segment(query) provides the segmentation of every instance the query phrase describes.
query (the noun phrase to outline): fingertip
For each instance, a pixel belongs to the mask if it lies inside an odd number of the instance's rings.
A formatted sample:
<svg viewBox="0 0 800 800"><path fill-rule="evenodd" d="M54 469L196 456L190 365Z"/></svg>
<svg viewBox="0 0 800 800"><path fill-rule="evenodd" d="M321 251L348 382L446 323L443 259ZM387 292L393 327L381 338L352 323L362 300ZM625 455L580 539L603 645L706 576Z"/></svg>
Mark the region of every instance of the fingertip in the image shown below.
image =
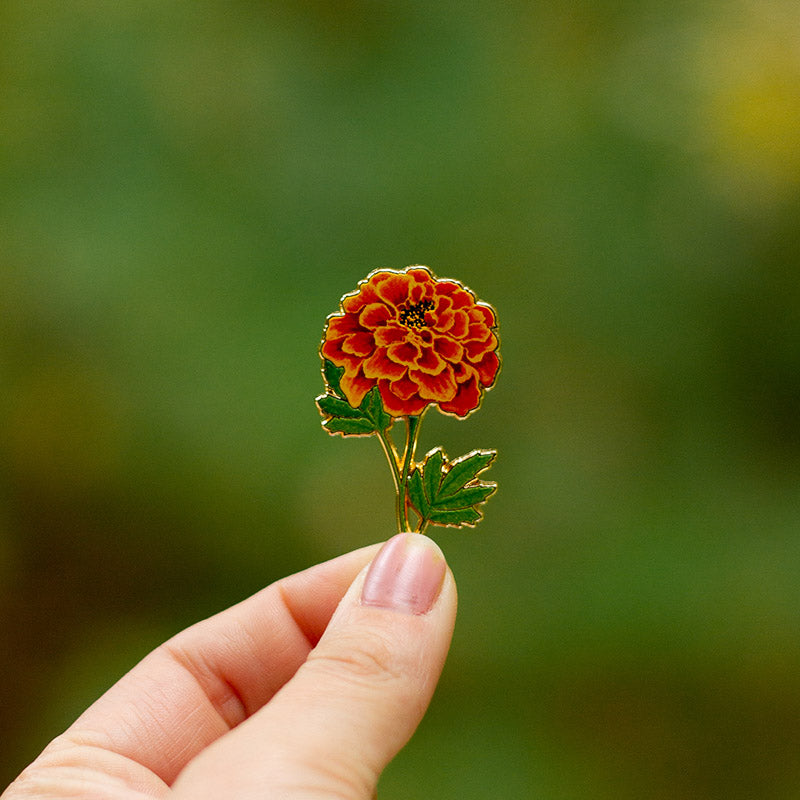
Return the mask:
<svg viewBox="0 0 800 800"><path fill-rule="evenodd" d="M361 604L369 606L376 606L413 614L425 614L431 609L440 594L448 568L444 555L436 543L425 535L411 532L397 534L386 542L370 564L361 592Z"/></svg>

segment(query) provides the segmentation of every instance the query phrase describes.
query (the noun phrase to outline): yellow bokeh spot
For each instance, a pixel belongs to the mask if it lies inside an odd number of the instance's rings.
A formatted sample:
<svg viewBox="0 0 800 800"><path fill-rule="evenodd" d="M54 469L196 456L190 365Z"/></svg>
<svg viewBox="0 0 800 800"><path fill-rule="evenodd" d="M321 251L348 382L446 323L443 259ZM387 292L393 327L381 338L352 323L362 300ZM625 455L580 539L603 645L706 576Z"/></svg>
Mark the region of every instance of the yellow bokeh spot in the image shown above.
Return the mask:
<svg viewBox="0 0 800 800"><path fill-rule="evenodd" d="M800 45L797 36L799 18L796 9L784 3L743 6L725 26L708 30L700 46L697 76L703 101L701 111L700 144L720 182L750 202L756 199L769 200L794 192L800 185Z"/></svg>

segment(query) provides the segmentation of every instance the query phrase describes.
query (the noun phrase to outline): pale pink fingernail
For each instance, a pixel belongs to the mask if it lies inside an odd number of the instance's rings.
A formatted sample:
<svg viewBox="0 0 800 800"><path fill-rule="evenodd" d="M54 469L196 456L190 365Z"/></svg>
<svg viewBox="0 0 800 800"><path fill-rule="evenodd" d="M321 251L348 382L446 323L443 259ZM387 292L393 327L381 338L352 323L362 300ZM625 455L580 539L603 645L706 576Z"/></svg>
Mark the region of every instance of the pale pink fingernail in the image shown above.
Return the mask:
<svg viewBox="0 0 800 800"><path fill-rule="evenodd" d="M413 614L425 614L431 609L441 590L446 572L446 562L441 550L432 540L423 535L409 532L397 534L386 542L370 566L362 589L361 602L365 605L382 607Z"/></svg>

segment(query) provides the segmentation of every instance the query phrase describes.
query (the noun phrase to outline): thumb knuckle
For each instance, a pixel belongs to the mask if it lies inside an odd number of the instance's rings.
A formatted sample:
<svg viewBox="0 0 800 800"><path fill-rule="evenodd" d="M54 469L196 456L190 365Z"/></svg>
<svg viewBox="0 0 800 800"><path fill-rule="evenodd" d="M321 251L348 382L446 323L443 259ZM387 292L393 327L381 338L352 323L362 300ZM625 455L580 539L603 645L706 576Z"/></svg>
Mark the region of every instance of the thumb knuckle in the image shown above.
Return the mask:
<svg viewBox="0 0 800 800"><path fill-rule="evenodd" d="M308 661L311 668L333 672L340 678L356 684L373 684L395 683L407 679L410 670L407 660L394 643L378 632L361 632L357 637L347 634L337 637L337 641L329 646L316 648L310 655Z"/></svg>

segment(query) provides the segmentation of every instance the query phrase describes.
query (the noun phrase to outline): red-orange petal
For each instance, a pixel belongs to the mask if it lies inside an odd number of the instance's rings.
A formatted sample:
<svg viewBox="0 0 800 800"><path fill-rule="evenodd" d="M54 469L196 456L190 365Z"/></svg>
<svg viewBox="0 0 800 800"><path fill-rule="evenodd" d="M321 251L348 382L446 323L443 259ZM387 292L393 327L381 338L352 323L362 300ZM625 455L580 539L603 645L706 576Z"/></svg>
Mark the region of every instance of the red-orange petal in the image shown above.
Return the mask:
<svg viewBox="0 0 800 800"><path fill-rule="evenodd" d="M465 382L473 377L477 377L477 371L473 366L462 360L453 364L453 369L455 378L458 383L462 383Z"/></svg>
<svg viewBox="0 0 800 800"><path fill-rule="evenodd" d="M412 342L408 341L402 341L390 345L386 350L387 355L390 360L398 364L401 364L407 367L416 365L418 359L420 355L420 350L418 346Z"/></svg>
<svg viewBox="0 0 800 800"><path fill-rule="evenodd" d="M383 303L371 303L362 309L359 316L359 322L362 327L372 330L387 323L394 315L388 306Z"/></svg>
<svg viewBox="0 0 800 800"><path fill-rule="evenodd" d="M463 346L458 342L448 336L437 336L434 341L434 347L437 353L445 359L451 362L456 362L462 359L463 355Z"/></svg>
<svg viewBox="0 0 800 800"><path fill-rule="evenodd" d="M432 327L438 332L443 333L448 333L454 322L454 314L449 308L435 315L435 321Z"/></svg>
<svg viewBox="0 0 800 800"><path fill-rule="evenodd" d="M417 393L406 399L401 398L392 391L390 381L386 380L380 380L378 384L384 408L386 412L395 417L402 416L415 416L420 414L424 408L428 405L428 401L421 399Z"/></svg>
<svg viewBox="0 0 800 800"><path fill-rule="evenodd" d="M380 299L396 307L400 307L408 301L411 280L408 275L401 273L380 273L374 277L381 279L376 280L375 287L377 293Z"/></svg>
<svg viewBox="0 0 800 800"><path fill-rule="evenodd" d="M495 350L497 347L497 340L495 335L491 332L490 337L483 341L466 341L465 344L466 355L468 360L474 363L480 360L486 352Z"/></svg>
<svg viewBox="0 0 800 800"><path fill-rule="evenodd" d="M461 339L465 337L468 331L469 325L469 319L467 314L464 310L459 310L454 313L454 318L452 326L448 329L448 334L457 339Z"/></svg>
<svg viewBox="0 0 800 800"><path fill-rule="evenodd" d="M475 304L475 299L472 294L459 284L453 281L442 280L437 282L436 290L438 294L446 295L452 299L454 309L461 309L470 307Z"/></svg>
<svg viewBox="0 0 800 800"><path fill-rule="evenodd" d="M440 373L444 369L446 362L440 356L431 346L425 346L421 348L420 355L416 362L416 367L421 371L433 375Z"/></svg>
<svg viewBox="0 0 800 800"><path fill-rule="evenodd" d="M452 309L452 299L446 296L437 296L434 301L435 305L433 311L429 312L431 316L426 315L426 321L432 328L438 332L447 332L452 325L454 317Z"/></svg>
<svg viewBox="0 0 800 800"><path fill-rule="evenodd" d="M432 345L436 337L433 331L429 328L425 327L414 331L415 339L420 342L422 346Z"/></svg>
<svg viewBox="0 0 800 800"><path fill-rule="evenodd" d="M480 405L481 397L481 392L476 376L473 376L467 381L458 385L458 389L456 394L451 401L439 404L440 411L453 414L463 418Z"/></svg>
<svg viewBox="0 0 800 800"><path fill-rule="evenodd" d="M348 373L353 374L358 370L363 358L361 358L345 352L342 349L343 339L326 340L320 348L321 355L325 358L329 360L337 366L344 366Z"/></svg>
<svg viewBox="0 0 800 800"><path fill-rule="evenodd" d="M494 312L492 308L482 303L477 303L474 307L469 310L469 314L472 321L477 322L483 322L488 328L496 327L496 320Z"/></svg>
<svg viewBox="0 0 800 800"><path fill-rule="evenodd" d="M374 336L369 332L357 332L344 338L342 346L343 352L364 358L371 355L375 348Z"/></svg>
<svg viewBox="0 0 800 800"><path fill-rule="evenodd" d="M490 351L484 355L482 359L474 365L477 371L480 382L484 387L489 387L493 384L499 370L500 360L496 352Z"/></svg>
<svg viewBox="0 0 800 800"><path fill-rule="evenodd" d="M340 387L345 396L352 407L356 408L360 405L368 391L375 385L375 381L365 378L360 368L353 376L346 373L342 376L340 383Z"/></svg>
<svg viewBox="0 0 800 800"><path fill-rule="evenodd" d="M432 284L436 283L432 275L428 269L422 266L412 266L406 270L406 273L420 283L427 284Z"/></svg>
<svg viewBox="0 0 800 800"><path fill-rule="evenodd" d="M344 311L348 313L359 314L364 307L372 303L378 302L380 299L377 295L374 286L371 281L360 285L358 292L354 294L346 295L342 300L342 307Z"/></svg>
<svg viewBox="0 0 800 800"><path fill-rule="evenodd" d="M395 395L405 401L409 400L415 394L419 392L419 388L418 384L409 378L407 374L401 378L391 382L391 390Z"/></svg>
<svg viewBox="0 0 800 800"><path fill-rule="evenodd" d="M468 340L484 341L488 339L491 334L490 329L482 322L473 322L469 324L467 334L464 338Z"/></svg>
<svg viewBox="0 0 800 800"><path fill-rule="evenodd" d="M405 304L406 307L411 306L416 306L426 299L425 285L414 282L411 282L409 286L408 298Z"/></svg>
<svg viewBox="0 0 800 800"><path fill-rule="evenodd" d="M457 392L457 384L451 366L436 375L432 375L416 370L410 370L409 377L419 385L419 396L427 400L439 403L452 400Z"/></svg>
<svg viewBox="0 0 800 800"><path fill-rule="evenodd" d="M383 347L387 347L391 344L405 340L408 335L408 330L404 327L394 322L388 324L377 328L374 333L375 340L377 345Z"/></svg>
<svg viewBox="0 0 800 800"><path fill-rule="evenodd" d="M337 315L329 317L327 327L325 334L326 339L338 338L353 333L364 330L359 324L358 315L348 314L344 315Z"/></svg>
<svg viewBox="0 0 800 800"><path fill-rule="evenodd" d="M363 371L366 377L373 380L384 378L391 380L395 380L403 376L408 371L406 367L391 360L387 357L385 348L377 348L373 354L363 362Z"/></svg>

